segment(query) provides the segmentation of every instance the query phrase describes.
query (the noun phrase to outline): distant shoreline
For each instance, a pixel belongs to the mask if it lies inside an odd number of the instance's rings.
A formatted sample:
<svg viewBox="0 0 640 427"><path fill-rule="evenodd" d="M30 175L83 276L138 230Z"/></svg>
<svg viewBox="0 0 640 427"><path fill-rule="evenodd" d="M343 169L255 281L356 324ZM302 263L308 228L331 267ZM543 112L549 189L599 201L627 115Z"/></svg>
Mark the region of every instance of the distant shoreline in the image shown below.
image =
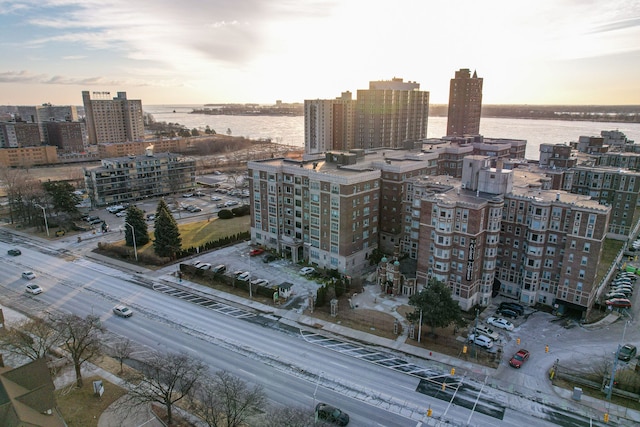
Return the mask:
<svg viewBox="0 0 640 427"><path fill-rule="evenodd" d="M640 105L603 106L591 105L580 106L572 105L483 105L481 117L492 118L503 118L543 120L582 121L600 122L640 123ZM296 103L265 106L256 104L205 104L205 108L194 108L190 114L248 116L304 116L304 104ZM436 117L447 117L448 109L447 104L431 104L429 110L429 116Z"/></svg>

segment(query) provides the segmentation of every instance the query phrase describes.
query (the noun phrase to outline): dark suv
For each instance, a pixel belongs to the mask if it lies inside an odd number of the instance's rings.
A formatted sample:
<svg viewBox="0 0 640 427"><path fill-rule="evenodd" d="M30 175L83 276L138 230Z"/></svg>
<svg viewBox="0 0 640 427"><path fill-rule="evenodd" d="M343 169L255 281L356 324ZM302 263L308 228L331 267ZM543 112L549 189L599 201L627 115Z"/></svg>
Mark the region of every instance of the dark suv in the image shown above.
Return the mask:
<svg viewBox="0 0 640 427"><path fill-rule="evenodd" d="M618 355L618 359L624 361L629 361L634 357L636 356L637 350L636 346L629 344L627 344L620 348Z"/></svg>
<svg viewBox="0 0 640 427"><path fill-rule="evenodd" d="M349 422L349 415L337 408L332 406L325 403L318 403L315 409L315 412L317 419L322 420L335 425L342 426L346 426Z"/></svg>
<svg viewBox="0 0 640 427"><path fill-rule="evenodd" d="M499 309L507 309L511 310L515 312L519 315L523 315L524 313L524 307L521 305L517 303L511 302L501 302L499 306Z"/></svg>

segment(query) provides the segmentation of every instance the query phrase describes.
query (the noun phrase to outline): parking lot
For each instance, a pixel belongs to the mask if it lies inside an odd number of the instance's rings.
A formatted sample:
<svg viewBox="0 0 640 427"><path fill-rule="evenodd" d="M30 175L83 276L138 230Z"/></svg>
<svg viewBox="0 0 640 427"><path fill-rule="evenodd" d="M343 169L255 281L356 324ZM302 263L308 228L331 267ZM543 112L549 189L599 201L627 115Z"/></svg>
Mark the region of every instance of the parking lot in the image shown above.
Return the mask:
<svg viewBox="0 0 640 427"><path fill-rule="evenodd" d="M249 272L250 280L263 279L268 280L270 285L277 285L287 282L292 284L292 294L287 304L302 308L306 307L307 297L311 294L315 295L316 291L321 285L314 280L310 275L301 274L302 266L293 263L289 260L280 258L267 262L271 253L266 251L253 256L249 253L256 248L245 242L191 258L183 260L184 263L193 264L197 262L208 263L214 266L222 264L226 266L226 275L233 277L235 272Z"/></svg>

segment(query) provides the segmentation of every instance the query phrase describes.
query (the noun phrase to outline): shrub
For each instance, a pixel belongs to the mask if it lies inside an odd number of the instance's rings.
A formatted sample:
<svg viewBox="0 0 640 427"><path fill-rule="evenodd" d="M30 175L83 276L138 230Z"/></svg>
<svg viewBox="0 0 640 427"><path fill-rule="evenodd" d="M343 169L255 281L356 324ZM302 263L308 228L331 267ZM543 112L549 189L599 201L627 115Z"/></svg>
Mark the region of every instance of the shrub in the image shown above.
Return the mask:
<svg viewBox="0 0 640 427"><path fill-rule="evenodd" d="M234 217L234 215L231 211L226 209L223 209L218 212L218 217L221 219L230 219Z"/></svg>

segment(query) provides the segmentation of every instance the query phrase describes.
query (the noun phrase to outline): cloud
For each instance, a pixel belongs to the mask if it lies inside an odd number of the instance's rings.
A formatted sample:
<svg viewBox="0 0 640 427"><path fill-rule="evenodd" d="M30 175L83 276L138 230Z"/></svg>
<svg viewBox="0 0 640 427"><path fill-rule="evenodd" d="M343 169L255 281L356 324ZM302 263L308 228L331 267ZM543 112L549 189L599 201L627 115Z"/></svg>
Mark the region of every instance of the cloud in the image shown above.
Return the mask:
<svg viewBox="0 0 640 427"><path fill-rule="evenodd" d="M25 70L20 71L14 71L0 72L0 83L39 83L43 81L47 77L43 74L33 74Z"/></svg>
<svg viewBox="0 0 640 427"><path fill-rule="evenodd" d="M85 55L66 55L68 56L63 56L62 59L67 60L79 60L87 58L87 56Z"/></svg>

